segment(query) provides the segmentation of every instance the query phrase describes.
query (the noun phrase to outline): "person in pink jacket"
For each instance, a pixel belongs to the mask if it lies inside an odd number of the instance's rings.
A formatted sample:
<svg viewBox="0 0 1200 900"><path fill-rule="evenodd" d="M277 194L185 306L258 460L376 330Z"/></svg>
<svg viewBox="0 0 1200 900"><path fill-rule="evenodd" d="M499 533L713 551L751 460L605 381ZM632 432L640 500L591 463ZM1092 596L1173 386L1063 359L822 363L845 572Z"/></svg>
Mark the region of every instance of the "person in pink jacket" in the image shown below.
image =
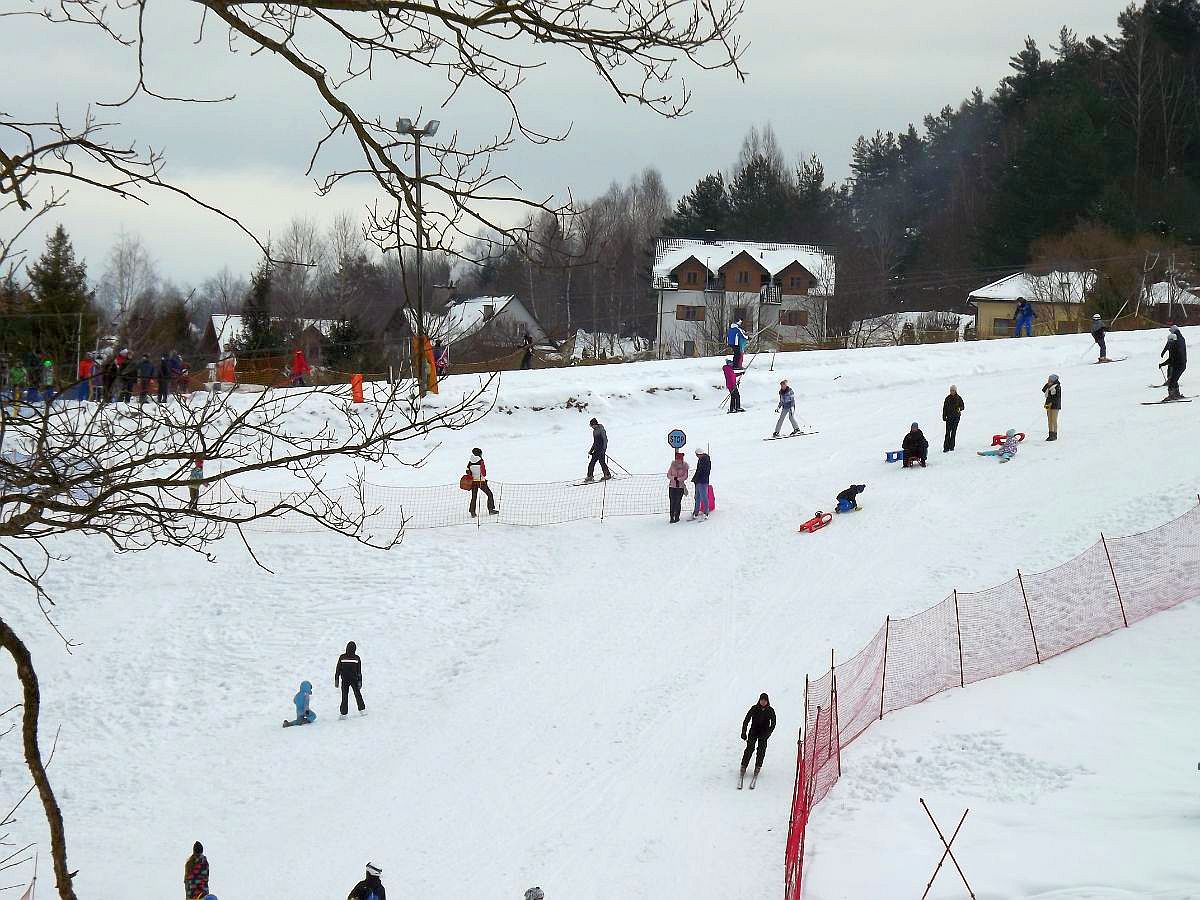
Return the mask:
<svg viewBox="0 0 1200 900"><path fill-rule="evenodd" d="M723 371L727 388L729 392L729 408L728 413L733 413L744 412L740 400L740 394L738 385L740 376L735 370L731 362L727 362L723 367Z"/></svg>
<svg viewBox="0 0 1200 900"><path fill-rule="evenodd" d="M677 451L666 473L669 481L670 515L670 523L680 522L682 499L687 493L687 481L689 474L689 467L682 452Z"/></svg>

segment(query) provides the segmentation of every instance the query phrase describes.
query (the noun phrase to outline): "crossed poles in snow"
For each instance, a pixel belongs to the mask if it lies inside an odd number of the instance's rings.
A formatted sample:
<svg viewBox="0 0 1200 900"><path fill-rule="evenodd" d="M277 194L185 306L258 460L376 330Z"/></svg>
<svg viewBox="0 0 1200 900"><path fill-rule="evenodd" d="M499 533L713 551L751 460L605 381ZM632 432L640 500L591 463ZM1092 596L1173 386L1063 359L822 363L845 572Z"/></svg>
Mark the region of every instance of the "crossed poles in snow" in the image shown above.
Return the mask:
<svg viewBox="0 0 1200 900"><path fill-rule="evenodd" d="M941 830L923 798L919 798L921 804L933 825L944 848L944 851L932 875L922 896L922 900L926 898L947 856L951 859L971 898L975 900L975 896L952 851L951 846L956 838L969 812L969 808L965 810L948 843Z"/></svg>

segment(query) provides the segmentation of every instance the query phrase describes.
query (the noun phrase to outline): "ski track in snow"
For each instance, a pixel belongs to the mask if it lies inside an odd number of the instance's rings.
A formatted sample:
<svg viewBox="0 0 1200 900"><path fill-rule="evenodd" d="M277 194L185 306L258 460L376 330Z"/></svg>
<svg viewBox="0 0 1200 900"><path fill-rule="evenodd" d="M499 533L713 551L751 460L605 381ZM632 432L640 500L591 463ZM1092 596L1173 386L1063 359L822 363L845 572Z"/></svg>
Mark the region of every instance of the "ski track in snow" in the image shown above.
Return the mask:
<svg viewBox="0 0 1200 900"><path fill-rule="evenodd" d="M1190 406L1142 408L1164 332L1113 335L1128 364L1094 367L1080 337L780 355L761 355L742 381L747 415L724 415L717 359L506 373L499 384L501 409L465 431L434 434L427 466L373 472L375 483L438 484L457 480L470 446L483 446L496 481L574 480L582 475L592 414L605 422L616 459L634 471L666 472L668 429L683 426L693 448L711 445L718 509L708 522L668 524L664 515L536 528L464 527L411 533L388 554L322 534L255 536L262 571L235 539L220 544L215 565L182 550L115 556L95 541L63 540L73 558L52 573L60 623L83 645L69 657L25 602L12 615L29 637L44 681L44 739L64 727L51 772L60 791L80 896L139 900L178 895L181 865L196 838L206 843L215 894L301 900L344 896L371 858L396 896L511 899L536 882L554 899L778 897L805 677L858 650L889 615L909 615L958 590L975 590L1067 561L1099 537L1152 528L1195 503L1200 422ZM925 797L945 830L972 808L954 849L981 900L1178 900L1200 896L1196 803L1200 608L1193 602L1023 672L947 693L881 721L843 753L843 778L811 820L805 897L814 900L920 895L941 847L916 798ZM756 791L735 792L741 716L764 689L780 717ZM347 639L359 642L368 715L338 721L332 667ZM795 528L850 482L866 482L862 513L809 536ZM797 390L797 416L820 435L770 443L778 378ZM904 470L882 461L916 419L932 444L928 470ZM955 454L941 454L940 404L951 382L967 400ZM1065 384L1060 442L1046 445L1040 387L1052 370ZM315 726L281 730L299 681L313 681ZM1011 465L973 454L1010 426L1029 435ZM962 896L954 870L944 868L930 897ZM475 380L465 375L445 381L440 404ZM296 428L320 424L301 412Z"/></svg>

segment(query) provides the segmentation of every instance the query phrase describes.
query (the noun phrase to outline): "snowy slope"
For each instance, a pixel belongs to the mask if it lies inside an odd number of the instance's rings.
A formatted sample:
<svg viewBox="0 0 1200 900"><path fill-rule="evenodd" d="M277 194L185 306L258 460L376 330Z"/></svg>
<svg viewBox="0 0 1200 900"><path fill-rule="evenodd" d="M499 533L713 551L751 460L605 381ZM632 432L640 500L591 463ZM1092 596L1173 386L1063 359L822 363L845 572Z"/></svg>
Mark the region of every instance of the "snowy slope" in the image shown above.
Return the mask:
<svg viewBox="0 0 1200 900"><path fill-rule="evenodd" d="M63 797L80 896L140 900L178 894L181 866L195 839L205 842L217 896L302 899L344 897L371 858L397 896L512 899L537 882L551 899L778 897L805 674L862 645L886 613L908 615L958 589L973 590L1068 559L1098 536L1150 528L1194 504L1200 405L1146 407L1164 332L1113 335L1109 351L1128 362L1095 367L1086 336L797 354L758 358L742 383L747 415L723 415L720 364L708 359L504 374L495 413L461 433L448 433L423 470L389 469L371 475L378 482L437 485L457 480L470 446L483 446L494 480L537 481L578 478L586 462L589 414L606 422L613 456L633 471L666 471L670 427L711 448L719 511L707 522L669 525L664 516L532 529L493 527L413 532L391 553L369 551L328 535L262 535L255 544L265 572L233 540L218 548L218 563L166 549L119 559L94 542L63 543L73 559L55 572L63 627L84 644L70 657L22 603L14 618L31 636L45 685L45 728L64 727L53 769ZM962 840L982 897L1183 897L1200 892L1200 862L1178 849L1196 838L1194 748L1200 725L1188 687L1197 684L1200 614L1193 603L1027 672L972 687L887 717L848 751L843 779L811 822L808 895L819 899L919 895L937 858L935 838L915 799L924 795L943 816L971 805ZM766 689L781 719L756 792L734 792L741 716ZM338 722L332 678L335 658L349 639L359 642L369 716ZM852 481L867 483L863 513L810 537L795 527ZM778 378L789 377L815 436L768 443ZM902 471L881 461L918 419L934 444L929 470ZM940 404L951 382L967 401L956 454L940 454ZM1062 375L1064 400L1058 444L1045 444L1040 387L1049 371ZM1002 468L970 453L1009 426L1030 432L1017 460ZM302 678L316 685L314 728L279 729ZM475 380L466 376L445 382L441 403Z"/></svg>

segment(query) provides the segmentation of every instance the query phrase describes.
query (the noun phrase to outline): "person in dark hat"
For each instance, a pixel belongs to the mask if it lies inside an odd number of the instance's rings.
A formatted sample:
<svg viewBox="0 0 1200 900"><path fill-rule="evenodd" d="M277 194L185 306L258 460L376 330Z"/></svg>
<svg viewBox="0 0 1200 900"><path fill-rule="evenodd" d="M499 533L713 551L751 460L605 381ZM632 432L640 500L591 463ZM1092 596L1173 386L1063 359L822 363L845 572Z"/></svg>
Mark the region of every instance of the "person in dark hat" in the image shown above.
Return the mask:
<svg viewBox="0 0 1200 900"><path fill-rule="evenodd" d="M916 466L927 467L928 441L921 430L917 422L912 422L910 432L903 438L902 447L904 454L903 467L907 468Z"/></svg>
<svg viewBox="0 0 1200 900"><path fill-rule="evenodd" d="M193 847L193 852L185 864L184 881L186 900L201 900L209 894L209 865L204 853L202 842L196 841Z"/></svg>
<svg viewBox="0 0 1200 900"><path fill-rule="evenodd" d="M612 477L607 464L606 456L608 443L606 429L596 418L592 418L589 423L593 434L593 441L588 453L589 463L585 481L590 482L594 480L594 470L598 463L603 473L603 479L608 480Z"/></svg>
<svg viewBox="0 0 1200 900"><path fill-rule="evenodd" d="M360 658L357 654L355 641L351 641L347 643L345 652L338 659L334 678L335 687L340 687L341 695L340 716L344 718L348 713L348 707L349 691L353 692L360 715L365 715L365 705L361 693L362 675Z"/></svg>
<svg viewBox="0 0 1200 900"><path fill-rule="evenodd" d="M386 900L386 893L380 879L381 873L381 868L368 861L364 879L358 883L348 896L347 900Z"/></svg>
<svg viewBox="0 0 1200 900"><path fill-rule="evenodd" d="M768 696L765 692L760 695L758 702L751 707L744 718L741 731L741 738L747 743L742 756L739 775L738 788L742 788L744 776L751 757L756 753L755 765L749 789L755 789L756 780L763 764L768 740L776 726L776 713L770 705Z"/></svg>

